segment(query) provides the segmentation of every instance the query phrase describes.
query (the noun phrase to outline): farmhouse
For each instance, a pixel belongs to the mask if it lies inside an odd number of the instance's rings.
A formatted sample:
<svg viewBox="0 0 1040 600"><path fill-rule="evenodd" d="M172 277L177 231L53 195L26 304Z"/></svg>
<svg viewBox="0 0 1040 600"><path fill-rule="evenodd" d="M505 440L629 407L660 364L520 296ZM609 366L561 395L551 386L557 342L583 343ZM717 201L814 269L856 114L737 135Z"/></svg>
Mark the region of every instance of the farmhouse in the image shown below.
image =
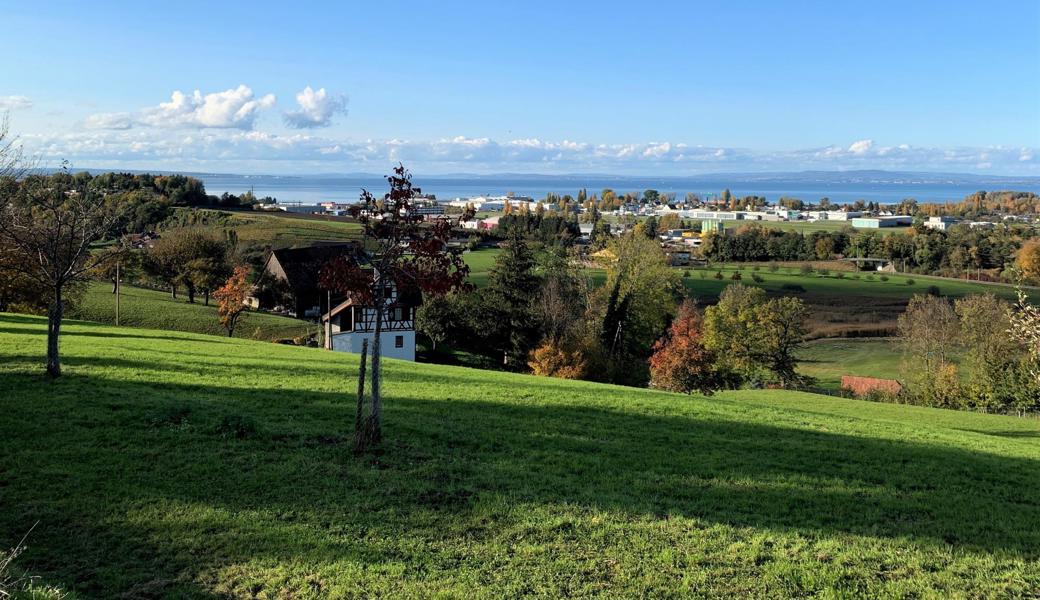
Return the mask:
<svg viewBox="0 0 1040 600"><path fill-rule="evenodd" d="M353 353L361 353L364 340L368 340L369 348L374 343L376 310L372 306L356 303L353 299L349 298L335 306L321 318L325 329L325 347L330 350ZM415 311L419 301L408 294L400 294L396 285L391 283L385 291L389 306L385 313L380 336L381 346L381 354L385 357L411 361L415 361Z"/></svg>
<svg viewBox="0 0 1040 600"><path fill-rule="evenodd" d="M298 318L317 318L327 307L327 293L319 288L319 279L321 268L331 259L345 256L356 259L361 256L362 250L361 245L355 242L348 243L332 243L300 248L279 249L272 251L265 262L263 277L269 277L285 285L288 293L287 302L282 306L289 314ZM260 299L253 298L250 303L257 306L263 305Z"/></svg>

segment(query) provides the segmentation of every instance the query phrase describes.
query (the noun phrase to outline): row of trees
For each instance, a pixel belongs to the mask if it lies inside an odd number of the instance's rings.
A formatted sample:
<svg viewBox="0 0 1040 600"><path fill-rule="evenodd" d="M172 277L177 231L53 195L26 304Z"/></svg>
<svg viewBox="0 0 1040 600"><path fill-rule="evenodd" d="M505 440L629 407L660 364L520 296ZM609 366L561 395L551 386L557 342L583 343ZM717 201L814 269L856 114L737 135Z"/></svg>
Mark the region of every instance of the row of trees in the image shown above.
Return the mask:
<svg viewBox="0 0 1040 600"><path fill-rule="evenodd" d="M1022 297L1017 308L991 294L967 296L952 302L947 298L929 295L914 296L899 321L899 331L904 350L903 375L905 386L902 400L928 406L1021 414L1040 411L1040 386L1037 379L1039 357L1031 349L1038 348L1034 336L1040 320L1030 318L1037 311Z"/></svg>
<svg viewBox="0 0 1040 600"><path fill-rule="evenodd" d="M1007 277L1025 237L1033 234L1029 230L1001 225L991 229L975 229L957 226L947 231L939 231L917 226L901 231L883 234L873 230L856 230L850 227L836 232L817 231L808 234L767 228L756 225L744 225L729 235L708 234L701 250L708 260L721 262L829 260L838 256L889 259L908 272L957 276L979 270L990 270ZM1040 259L1034 272L1040 277ZM1036 254L1040 258L1040 246Z"/></svg>

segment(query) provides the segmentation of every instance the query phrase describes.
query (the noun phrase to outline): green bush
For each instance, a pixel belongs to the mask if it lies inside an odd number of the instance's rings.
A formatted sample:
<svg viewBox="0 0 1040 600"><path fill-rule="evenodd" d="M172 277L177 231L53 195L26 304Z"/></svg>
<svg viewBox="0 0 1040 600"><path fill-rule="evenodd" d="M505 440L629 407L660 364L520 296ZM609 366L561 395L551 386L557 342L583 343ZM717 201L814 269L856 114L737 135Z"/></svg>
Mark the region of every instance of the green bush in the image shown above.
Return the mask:
<svg viewBox="0 0 1040 600"><path fill-rule="evenodd" d="M724 276L722 272L721 271L717 271L714 276L714 277L716 280L720 280L724 279Z"/></svg>
<svg viewBox="0 0 1040 600"><path fill-rule="evenodd" d="M781 290L786 292L795 293L805 293L806 289L802 285L790 283L786 283L781 286Z"/></svg>
<svg viewBox="0 0 1040 600"><path fill-rule="evenodd" d="M760 275L757 273L752 273L752 278L755 283L762 283L764 282L764 278Z"/></svg>
<svg viewBox="0 0 1040 600"><path fill-rule="evenodd" d="M735 281L739 281L742 280L742 275L740 271L736 271L731 275L730 279Z"/></svg>
<svg viewBox="0 0 1040 600"><path fill-rule="evenodd" d="M890 279L889 278L887 275L883 274L879 276L880 281L885 282L886 282Z"/></svg>
<svg viewBox="0 0 1040 600"><path fill-rule="evenodd" d="M768 267L770 272L776 273L779 269L779 265L775 262L771 262Z"/></svg>
<svg viewBox="0 0 1040 600"><path fill-rule="evenodd" d="M915 285L915 281L911 278L907 278L905 281L905 283L907 286L911 286Z"/></svg>

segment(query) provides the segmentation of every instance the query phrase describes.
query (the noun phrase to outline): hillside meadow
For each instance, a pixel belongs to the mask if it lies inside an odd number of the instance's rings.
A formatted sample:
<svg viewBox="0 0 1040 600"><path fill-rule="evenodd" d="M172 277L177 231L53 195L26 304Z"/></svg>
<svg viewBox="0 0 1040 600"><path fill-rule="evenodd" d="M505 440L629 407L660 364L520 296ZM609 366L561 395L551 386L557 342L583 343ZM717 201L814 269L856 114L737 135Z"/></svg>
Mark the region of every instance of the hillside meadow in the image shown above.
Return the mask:
<svg viewBox="0 0 1040 600"><path fill-rule="evenodd" d="M200 294L196 299L196 303L188 303L186 295L182 293L175 299L167 292L136 287L124 284L120 292L120 324L125 326L172 330L215 335L226 335L226 329L221 325L217 311L217 302L211 298L209 306L205 305ZM285 340L312 335L319 331L319 325L310 322L263 312L248 312L241 319L235 331L235 337L267 341ZM115 296L110 283L90 282L80 300L69 310L69 317L109 324L115 324Z"/></svg>
<svg viewBox="0 0 1040 600"><path fill-rule="evenodd" d="M161 597L351 598L376 596L466 598L593 596L620 597L1032 597L1040 589L1040 421L872 403L783 391L740 391L702 397L450 367L386 361L386 439L379 453L355 458L350 449L357 358L350 355L213 336L69 322L63 342L65 376L54 382L42 376L45 322L37 317L0 314L0 450L0 549L12 546L36 523L16 567L84 598Z"/></svg>

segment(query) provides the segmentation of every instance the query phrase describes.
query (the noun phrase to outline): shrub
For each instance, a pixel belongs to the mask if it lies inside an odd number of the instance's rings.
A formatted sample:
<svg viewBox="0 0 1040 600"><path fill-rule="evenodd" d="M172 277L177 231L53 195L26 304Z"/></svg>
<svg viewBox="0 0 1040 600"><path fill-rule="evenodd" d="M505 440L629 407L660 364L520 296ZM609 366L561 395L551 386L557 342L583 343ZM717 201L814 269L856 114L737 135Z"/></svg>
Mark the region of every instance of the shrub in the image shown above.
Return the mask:
<svg viewBox="0 0 1040 600"><path fill-rule="evenodd" d="M871 274L867 274L869 275L866 275L865 279L869 281L874 281L875 279L875 277Z"/></svg>
<svg viewBox="0 0 1040 600"><path fill-rule="evenodd" d="M768 267L770 272L776 273L779 269L779 265L775 262L771 262Z"/></svg>
<svg viewBox="0 0 1040 600"><path fill-rule="evenodd" d="M683 278L689 278L691 274L691 270L687 269L683 271Z"/></svg>
<svg viewBox="0 0 1040 600"><path fill-rule="evenodd" d="M716 280L720 280L724 279L723 273L721 271L717 271L714 276L714 277Z"/></svg>
<svg viewBox="0 0 1040 600"><path fill-rule="evenodd" d="M806 289L802 285L790 283L786 283L781 286L781 290L786 292L793 293L805 293Z"/></svg>
<svg viewBox="0 0 1040 600"><path fill-rule="evenodd" d="M760 275L757 273L752 273L752 278L755 283L762 283L764 282L764 278Z"/></svg>
<svg viewBox="0 0 1040 600"><path fill-rule="evenodd" d="M931 296L937 297L941 296L941 291L939 287L935 285L931 285L926 288L926 293Z"/></svg>
<svg viewBox="0 0 1040 600"><path fill-rule="evenodd" d="M908 278L905 280L905 284L908 286L912 286L916 283L915 282L912 278Z"/></svg>
<svg viewBox="0 0 1040 600"><path fill-rule="evenodd" d="M742 279L742 275L740 271L736 271L731 275L730 279L735 281L739 281Z"/></svg>
<svg viewBox="0 0 1040 600"><path fill-rule="evenodd" d="M890 279L889 278L887 275L883 274L879 276L880 281L885 282L886 282Z"/></svg>
<svg viewBox="0 0 1040 600"><path fill-rule="evenodd" d="M835 278L840 279L844 279L845 277L845 273L841 271L836 271L835 274Z"/></svg>
<svg viewBox="0 0 1040 600"><path fill-rule="evenodd" d="M806 263L802 265L801 264L800 271L802 274L807 275L813 273L813 268L811 264L807 263Z"/></svg>
<svg viewBox="0 0 1040 600"><path fill-rule="evenodd" d="M586 375L588 368L588 362L580 349L569 350L547 341L542 345L529 353L528 364L534 375L555 377L567 379L581 379Z"/></svg>
<svg viewBox="0 0 1040 600"><path fill-rule="evenodd" d="M827 277L828 276L830 272L827 268L822 268L817 270L818 274L823 277Z"/></svg>
<svg viewBox="0 0 1040 600"><path fill-rule="evenodd" d="M758 265L753 265L752 270L753 272L757 272L760 270L760 266Z"/></svg>

